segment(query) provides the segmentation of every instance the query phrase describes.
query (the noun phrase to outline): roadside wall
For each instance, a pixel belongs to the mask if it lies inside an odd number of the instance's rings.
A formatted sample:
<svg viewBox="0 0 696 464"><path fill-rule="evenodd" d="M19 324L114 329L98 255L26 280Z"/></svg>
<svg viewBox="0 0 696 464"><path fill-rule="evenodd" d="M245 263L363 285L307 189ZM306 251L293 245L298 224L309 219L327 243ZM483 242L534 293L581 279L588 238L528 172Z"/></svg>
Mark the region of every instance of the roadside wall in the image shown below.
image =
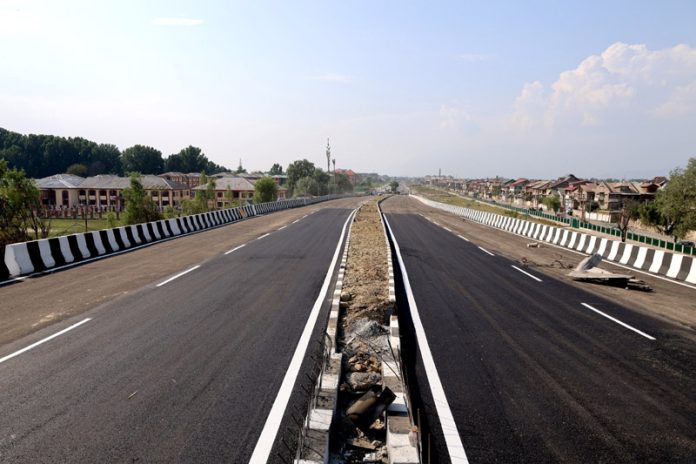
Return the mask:
<svg viewBox="0 0 696 464"><path fill-rule="evenodd" d="M590 255L599 254L606 260L671 279L696 284L696 259L686 255L606 238L562 227L550 226L497 214L435 202L416 195L411 195L428 206L446 211L473 221L532 239L532 240L546 242Z"/></svg>

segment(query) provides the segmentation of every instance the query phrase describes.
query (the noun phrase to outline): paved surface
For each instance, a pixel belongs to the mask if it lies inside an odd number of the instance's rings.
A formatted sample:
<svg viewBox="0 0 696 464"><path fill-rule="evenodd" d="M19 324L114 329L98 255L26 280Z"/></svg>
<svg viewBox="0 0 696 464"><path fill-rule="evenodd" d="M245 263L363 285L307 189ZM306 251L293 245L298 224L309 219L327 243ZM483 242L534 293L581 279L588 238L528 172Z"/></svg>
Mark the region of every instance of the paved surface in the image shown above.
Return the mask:
<svg viewBox="0 0 696 464"><path fill-rule="evenodd" d="M470 243L417 215L396 213L405 199L393 198L383 204L401 250L432 353L469 461L475 462L696 462L696 354L692 329L638 312L578 287L528 269L523 269L543 281L539 282L511 267L519 264L498 255L492 256L479 248L478 236L469 235ZM412 351L411 381L420 397L426 429L431 428L431 462L449 462L419 350ZM583 302L657 339L653 341L585 307ZM398 307L404 309L402 292Z"/></svg>
<svg viewBox="0 0 696 464"><path fill-rule="evenodd" d="M0 358L86 318L91 320L48 342L0 364L0 462L246 462L251 455L334 254L349 208L324 209L227 255L221 254L200 263L200 267L162 286L155 286L166 279L159 279L93 309L0 347ZM287 411L297 411L295 419L302 419L306 397L298 380ZM279 437L292 446L295 427L289 412L285 413ZM329 310L326 304L315 328L313 346L317 346ZM277 453L289 455L288 449L276 442L271 462L278 461ZM299 379L312 367L308 360L303 367ZM62 272L62 277L83 268Z"/></svg>

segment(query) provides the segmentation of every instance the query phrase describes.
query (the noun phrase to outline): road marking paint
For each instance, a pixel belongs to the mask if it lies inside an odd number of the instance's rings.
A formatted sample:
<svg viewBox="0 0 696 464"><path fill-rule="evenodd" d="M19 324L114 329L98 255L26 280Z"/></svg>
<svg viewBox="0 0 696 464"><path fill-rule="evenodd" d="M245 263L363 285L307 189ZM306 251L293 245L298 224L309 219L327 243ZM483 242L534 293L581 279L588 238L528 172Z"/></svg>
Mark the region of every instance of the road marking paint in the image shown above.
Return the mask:
<svg viewBox="0 0 696 464"><path fill-rule="evenodd" d="M226 255L233 253L233 252L238 250L246 246L246 244L242 244L242 245L236 247L224 253Z"/></svg>
<svg viewBox="0 0 696 464"><path fill-rule="evenodd" d="M284 229L288 226L286 225L283 226L277 229L279 231Z"/></svg>
<svg viewBox="0 0 696 464"><path fill-rule="evenodd" d="M621 321L595 308L590 305L585 303L580 303L585 307L613 321L624 327L629 329L635 332L644 337L654 341L656 338L649 335Z"/></svg>
<svg viewBox="0 0 696 464"><path fill-rule="evenodd" d="M294 224L295 224L301 220L302 219L296 219L296 220L291 223Z"/></svg>
<svg viewBox="0 0 696 464"><path fill-rule="evenodd" d="M461 235L456 235L460 238L468 242L470 242L468 241L470 240L465 237Z"/></svg>
<svg viewBox="0 0 696 464"><path fill-rule="evenodd" d="M469 463L464 448L437 370L420 317L403 259L401 255L399 246L392 231L388 220L385 215L384 219L392 239L401 271L418 343L429 384L447 447L451 462L456 463Z"/></svg>
<svg viewBox="0 0 696 464"><path fill-rule="evenodd" d="M201 265L197 265L193 267L180 273L175 275L164 281L155 286L160 287L192 271L199 268L200 266Z"/></svg>
<svg viewBox="0 0 696 464"><path fill-rule="evenodd" d="M281 385L248 464L265 464L268 460L291 395L309 344L313 330L326 297L346 234L347 227L357 210L353 210L345 222L334 254L323 284L309 316Z"/></svg>
<svg viewBox="0 0 696 464"><path fill-rule="evenodd" d="M494 254L484 248L480 246L478 246L478 248L491 256L495 256Z"/></svg>
<svg viewBox="0 0 696 464"><path fill-rule="evenodd" d="M451 233L452 231L451 229L445 226L443 226L443 230L444 229L449 232Z"/></svg>
<svg viewBox="0 0 696 464"><path fill-rule="evenodd" d="M0 358L0 364L6 361L30 350L61 335L91 320L91 318L87 318L62 330L56 333L38 341L26 347L8 355L4 357Z"/></svg>
<svg viewBox="0 0 696 464"><path fill-rule="evenodd" d="M541 282L543 281L539 278L525 271L514 265L510 266L515 269L533 279L539 282Z"/></svg>
<svg viewBox="0 0 696 464"><path fill-rule="evenodd" d="M261 236L257 237L256 240L259 240L264 238L270 235L270 233L266 233Z"/></svg>

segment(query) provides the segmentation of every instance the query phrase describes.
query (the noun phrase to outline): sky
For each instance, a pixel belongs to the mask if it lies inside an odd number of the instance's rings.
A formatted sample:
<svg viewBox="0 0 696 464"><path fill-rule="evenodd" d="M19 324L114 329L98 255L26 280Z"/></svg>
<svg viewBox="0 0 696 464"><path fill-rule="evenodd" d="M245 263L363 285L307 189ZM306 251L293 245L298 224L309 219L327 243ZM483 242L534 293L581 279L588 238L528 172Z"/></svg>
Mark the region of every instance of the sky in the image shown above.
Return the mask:
<svg viewBox="0 0 696 464"><path fill-rule="evenodd" d="M228 1L0 1L0 127L17 132L78 136L124 149L135 144L154 146L167 156L189 145L199 146L212 161L233 168L241 162L249 170L268 170L275 162L285 166L302 157L324 167L327 137L337 167L398 176L421 176L439 172L460 177L556 178L571 172L579 177L646 178L667 174L696 155L696 1L471 2L467 1Z"/></svg>

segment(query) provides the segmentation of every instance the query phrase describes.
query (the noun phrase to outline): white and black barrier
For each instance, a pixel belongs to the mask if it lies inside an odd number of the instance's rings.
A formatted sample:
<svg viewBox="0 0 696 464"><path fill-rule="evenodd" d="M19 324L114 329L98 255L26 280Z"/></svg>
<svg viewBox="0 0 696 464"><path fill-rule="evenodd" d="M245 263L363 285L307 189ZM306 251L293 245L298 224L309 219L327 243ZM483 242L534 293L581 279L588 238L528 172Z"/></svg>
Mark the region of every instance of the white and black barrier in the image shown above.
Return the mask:
<svg viewBox="0 0 696 464"><path fill-rule="evenodd" d="M449 212L486 225L539 241L550 243L590 255L596 253L601 255L603 259L650 273L667 277L676 280L696 284L696 258L682 254L624 242L566 228L543 224L488 212L439 203L419 196L413 195L417 199L429 206Z"/></svg>
<svg viewBox="0 0 696 464"><path fill-rule="evenodd" d="M245 218L316 203L342 197L336 194L308 199L300 199L284 200L256 205L250 205L140 224L26 242L17 243L5 246L4 260L0 262L0 282L12 277L17 277L46 271L79 262L100 257L162 240L211 228L238 221Z"/></svg>

